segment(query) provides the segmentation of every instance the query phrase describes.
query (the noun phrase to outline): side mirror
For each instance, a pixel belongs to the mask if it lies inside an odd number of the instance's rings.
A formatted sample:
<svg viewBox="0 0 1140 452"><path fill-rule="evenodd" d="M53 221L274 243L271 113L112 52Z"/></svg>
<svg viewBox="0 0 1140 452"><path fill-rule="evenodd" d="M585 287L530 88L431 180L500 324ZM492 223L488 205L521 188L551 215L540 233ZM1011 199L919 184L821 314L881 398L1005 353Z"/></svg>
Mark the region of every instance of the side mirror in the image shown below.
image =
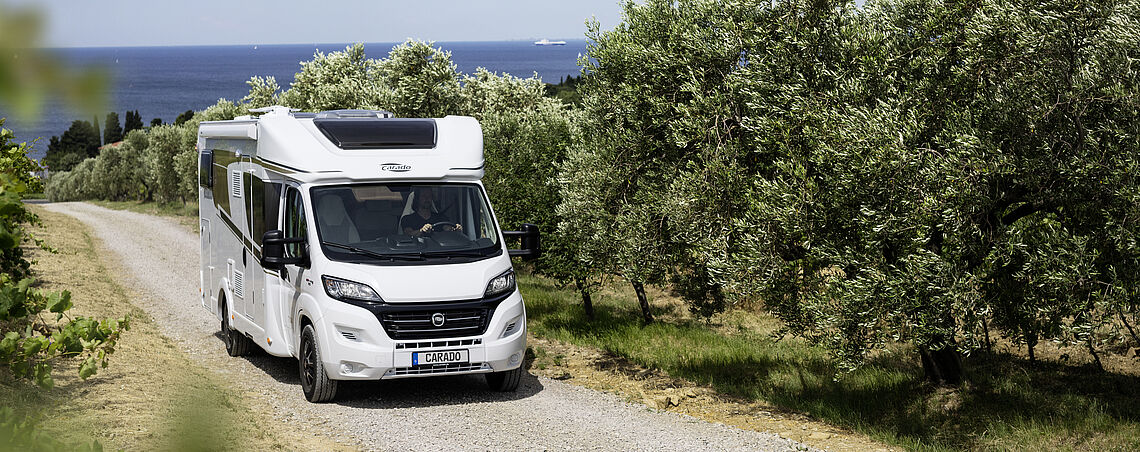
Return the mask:
<svg viewBox="0 0 1140 452"><path fill-rule="evenodd" d="M265 233L262 238L262 255L261 264L264 268L271 269L280 269L285 265L289 264L294 265L303 265L307 260L307 256L285 257L285 244L300 244L305 243L305 239L297 237L291 238L285 238L284 233L280 230L270 230Z"/></svg>
<svg viewBox="0 0 1140 452"><path fill-rule="evenodd" d="M531 224L523 224L520 231L503 231L504 237L521 237L521 249L508 249L510 257L521 257L525 260L537 259L541 255L540 242L540 234L538 226Z"/></svg>

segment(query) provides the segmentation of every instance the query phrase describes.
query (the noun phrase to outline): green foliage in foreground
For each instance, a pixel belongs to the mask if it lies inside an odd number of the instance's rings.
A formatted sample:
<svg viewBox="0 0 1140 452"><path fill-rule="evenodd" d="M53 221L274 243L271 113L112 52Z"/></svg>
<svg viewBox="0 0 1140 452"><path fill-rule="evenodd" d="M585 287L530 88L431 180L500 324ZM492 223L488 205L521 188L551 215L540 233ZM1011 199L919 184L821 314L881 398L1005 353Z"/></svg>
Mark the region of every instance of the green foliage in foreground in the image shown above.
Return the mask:
<svg viewBox="0 0 1140 452"><path fill-rule="evenodd" d="M578 294L560 288L550 280L520 274L519 283L527 304L528 328L533 334L573 344L599 348L644 366L712 387L723 394L766 402L866 434L878 440L916 450L997 449L1040 450L1060 447L1132 450L1140 446L1140 415L1132 408L1140 393L1140 378L1100 372L1094 368L1057 365L1031 365L1022 358L1005 355L980 355L969 358L970 383L950 392L924 383L921 367L906 349L878 355L857 371L843 373L831 362L828 351L791 338L775 340L776 322L767 330L751 330L741 327L731 334L718 334L701 321L640 323L632 294L598 297L595 321L586 320L575 302ZM725 322L732 325L734 317L727 316Z"/></svg>
<svg viewBox="0 0 1140 452"><path fill-rule="evenodd" d="M25 209L21 197L25 189L24 185L10 176L8 171L0 170L0 271L0 367L18 378L30 379L45 389L54 385L51 375L54 362L62 357L79 357L79 377L85 379L95 374L100 366L105 368L121 332L129 328L129 318L103 320L69 316L68 311L72 308L71 295L69 291L55 292L43 291L33 288L34 279L29 277L31 265L24 257L20 245L31 238L23 229L22 224L37 222L37 218Z"/></svg>
<svg viewBox="0 0 1140 452"><path fill-rule="evenodd" d="M31 266L24 256L20 245L33 238L22 229L24 223L34 223L39 220L24 208L21 198L26 186L11 174L25 172L26 162L0 167L0 370L18 379L30 380L46 390L53 387L52 371L55 363L64 358L78 362L78 374L81 379L86 379L97 373L98 369L107 366L121 333L129 328L129 318L101 320L79 316L73 317L67 312L73 307L69 291L53 292L33 288L34 279L30 278ZM37 429L36 416L17 412L5 406L0 412L0 444L13 450L55 450L74 449L72 445L60 444ZM0 135L0 148L7 150L11 133L4 129ZM27 147L20 145L17 149L26 153ZM29 160L26 154L22 154L23 160ZM100 449L97 442L91 448Z"/></svg>
<svg viewBox="0 0 1140 452"><path fill-rule="evenodd" d="M23 184L29 193L41 193L44 189L42 181L32 174L42 170L41 166L34 160L28 158L27 154L30 150L30 146L26 143L15 143L13 131L3 128L5 119L0 117L0 167L6 170L11 177Z"/></svg>

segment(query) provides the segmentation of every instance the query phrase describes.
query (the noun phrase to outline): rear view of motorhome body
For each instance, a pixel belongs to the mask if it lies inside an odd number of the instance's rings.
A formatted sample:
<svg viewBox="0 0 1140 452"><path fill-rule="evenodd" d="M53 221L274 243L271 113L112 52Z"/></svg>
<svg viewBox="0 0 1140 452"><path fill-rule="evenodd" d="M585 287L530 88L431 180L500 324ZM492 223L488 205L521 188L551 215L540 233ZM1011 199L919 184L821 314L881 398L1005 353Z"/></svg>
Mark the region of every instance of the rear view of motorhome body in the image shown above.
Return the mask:
<svg viewBox="0 0 1140 452"><path fill-rule="evenodd" d="M271 355L297 358L304 395L313 403L334 399L338 380L368 380L482 372L492 390L516 390L522 370L526 330L525 306L515 284L510 256L534 257L538 252L538 230L525 224L520 232L501 232L482 184L483 166L482 131L475 118L450 116L432 119L393 118L385 112L361 110L299 113L278 106L253 111L261 115L200 124L198 140L200 183L201 277L203 306L217 314L228 353L237 356L248 352L255 343ZM503 234L522 237L521 249L508 250Z"/></svg>

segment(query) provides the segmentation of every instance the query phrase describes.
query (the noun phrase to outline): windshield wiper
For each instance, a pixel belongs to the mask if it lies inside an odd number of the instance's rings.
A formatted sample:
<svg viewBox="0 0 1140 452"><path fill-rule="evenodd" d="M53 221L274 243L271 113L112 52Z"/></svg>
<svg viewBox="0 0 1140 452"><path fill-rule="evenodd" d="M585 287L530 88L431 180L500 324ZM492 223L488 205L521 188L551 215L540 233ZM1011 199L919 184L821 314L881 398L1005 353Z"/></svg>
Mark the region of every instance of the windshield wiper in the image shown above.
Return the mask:
<svg viewBox="0 0 1140 452"><path fill-rule="evenodd" d="M320 244L327 246L346 250L355 253L380 259L397 260L413 260L415 261L424 260L422 253L400 253L388 254L378 253L360 248L333 242L323 241Z"/></svg>
<svg viewBox="0 0 1140 452"><path fill-rule="evenodd" d="M488 252L476 250L454 250L452 251L439 251L420 253L424 256L431 257L484 257L488 255Z"/></svg>

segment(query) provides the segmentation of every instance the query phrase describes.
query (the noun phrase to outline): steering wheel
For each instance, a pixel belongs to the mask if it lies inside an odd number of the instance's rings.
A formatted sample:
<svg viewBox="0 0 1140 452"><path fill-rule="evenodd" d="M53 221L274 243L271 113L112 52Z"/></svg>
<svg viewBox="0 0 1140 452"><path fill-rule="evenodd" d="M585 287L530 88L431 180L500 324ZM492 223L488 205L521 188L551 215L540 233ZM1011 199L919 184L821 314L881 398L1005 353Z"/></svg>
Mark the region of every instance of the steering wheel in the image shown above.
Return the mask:
<svg viewBox="0 0 1140 452"><path fill-rule="evenodd" d="M432 224L432 231L434 232L436 228L445 227L449 227L453 229L451 230L455 230L456 223L447 221L443 221L445 222L439 222Z"/></svg>

